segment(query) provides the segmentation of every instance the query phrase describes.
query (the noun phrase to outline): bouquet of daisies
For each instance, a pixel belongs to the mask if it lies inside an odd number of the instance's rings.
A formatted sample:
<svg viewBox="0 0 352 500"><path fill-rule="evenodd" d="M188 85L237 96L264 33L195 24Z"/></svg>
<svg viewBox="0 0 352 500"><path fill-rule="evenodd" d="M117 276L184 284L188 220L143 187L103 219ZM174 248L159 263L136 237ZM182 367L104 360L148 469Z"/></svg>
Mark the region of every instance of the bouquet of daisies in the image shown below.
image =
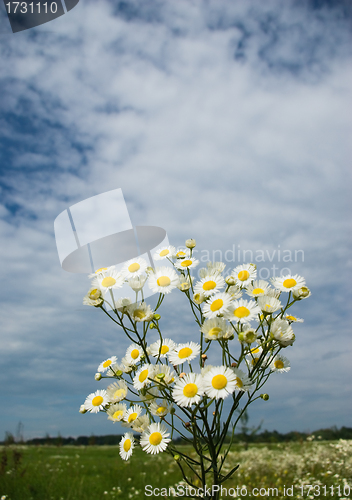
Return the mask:
<svg viewBox="0 0 352 500"><path fill-rule="evenodd" d="M222 484L234 473L238 466L225 472L224 464L231 447L236 425L250 404L257 399L269 400L269 396L260 391L270 375L290 371L290 362L281 352L296 340L291 324L304 321L292 315L288 310L293 304L311 295L302 277L294 275L273 278L270 283L257 278L256 266L252 264L239 265L224 278L226 264L219 262L210 262L195 275L195 270L200 262L191 254L196 244L192 239L186 241L186 247L178 250L171 246L160 248L153 257L162 265L151 269L143 258L131 259L119 272L113 267L99 269L92 276L91 287L82 303L101 309L127 336L131 344L119 359L115 355L100 363L95 380L109 378L108 386L89 395L80 409L80 413L104 411L110 421L120 423L127 431L120 441L120 457L127 461L138 444L147 453L154 454L165 452L171 453L179 466L184 479L191 487ZM174 290L180 291L188 302L197 325L189 342L179 344L162 334L162 321L158 311L166 295ZM114 299L114 291L127 284L136 292L135 303L129 298ZM147 286L159 296L154 309L144 300L143 289ZM176 437L181 437L184 443L190 443L195 453L188 455L172 441ZM148 331L154 329L158 339L149 344ZM214 366L207 362L208 354L219 359ZM230 402L225 415L224 399Z"/></svg>

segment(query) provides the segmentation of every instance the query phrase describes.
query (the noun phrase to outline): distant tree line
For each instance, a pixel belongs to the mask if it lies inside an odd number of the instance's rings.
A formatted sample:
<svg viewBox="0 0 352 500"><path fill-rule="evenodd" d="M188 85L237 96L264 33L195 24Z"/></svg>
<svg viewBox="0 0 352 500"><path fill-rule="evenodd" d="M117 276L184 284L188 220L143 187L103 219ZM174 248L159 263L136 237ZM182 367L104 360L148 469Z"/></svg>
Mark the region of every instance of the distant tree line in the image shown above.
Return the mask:
<svg viewBox="0 0 352 500"><path fill-rule="evenodd" d="M246 427L242 427L242 432L235 434L233 443L274 443L298 441L298 442L307 440L307 438L315 441L324 440L352 439L352 428L348 427L342 427L339 429L335 426L330 428L317 430L312 433L292 431L288 433L284 434L274 431L271 432L266 430L260 433L256 432L252 432L248 433ZM120 442L122 435L87 436L71 437L63 438L60 434L56 437L51 437L47 434L44 438L35 438L24 441L22 435L20 439L16 438L12 433L6 432L4 441L0 442L1 445L21 444L32 445L42 445L59 446L72 445L76 446L105 445L116 445ZM174 441L181 444L183 439L178 439ZM229 435L228 441L231 439Z"/></svg>

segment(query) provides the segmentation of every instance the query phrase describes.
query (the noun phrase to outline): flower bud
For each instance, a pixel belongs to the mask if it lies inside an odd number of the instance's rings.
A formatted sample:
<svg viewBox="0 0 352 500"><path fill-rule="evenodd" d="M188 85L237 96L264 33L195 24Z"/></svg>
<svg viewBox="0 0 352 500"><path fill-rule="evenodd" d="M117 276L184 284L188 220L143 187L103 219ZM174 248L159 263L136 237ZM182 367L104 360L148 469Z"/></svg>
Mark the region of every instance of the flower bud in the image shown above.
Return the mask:
<svg viewBox="0 0 352 500"><path fill-rule="evenodd" d="M185 243L186 247L192 249L196 246L196 240L194 239L187 239Z"/></svg>
<svg viewBox="0 0 352 500"><path fill-rule="evenodd" d="M233 362L231 365L231 367L235 368L236 366L237 368L237 363Z"/></svg>
<svg viewBox="0 0 352 500"><path fill-rule="evenodd" d="M266 394L261 394L260 397L265 401L269 400L269 395L265 393Z"/></svg>
<svg viewBox="0 0 352 500"><path fill-rule="evenodd" d="M311 292L309 288L305 286L304 286L295 291L294 289L293 294L294 298L298 299L299 300L307 298L311 295Z"/></svg>
<svg viewBox="0 0 352 500"><path fill-rule="evenodd" d="M174 407L171 407L169 411L170 414L175 414L176 411Z"/></svg>
<svg viewBox="0 0 352 500"><path fill-rule="evenodd" d="M123 374L122 370L117 370L115 373L115 374L117 377L121 377Z"/></svg>
<svg viewBox="0 0 352 500"><path fill-rule="evenodd" d="M193 295L193 302L194 302L199 305L203 302L204 302L205 298L205 296L201 293L197 293Z"/></svg>
<svg viewBox="0 0 352 500"><path fill-rule="evenodd" d="M185 425L186 428L188 428L192 425L191 424L190 422L186 422Z"/></svg>
<svg viewBox="0 0 352 500"><path fill-rule="evenodd" d="M206 354L202 354L201 358L202 356L202 360L203 358L204 360L208 359L208 356Z"/></svg>
<svg viewBox="0 0 352 500"><path fill-rule="evenodd" d="M146 268L146 273L149 274L154 273L154 268L149 266Z"/></svg>
<svg viewBox="0 0 352 500"><path fill-rule="evenodd" d="M165 373L160 373L156 375L156 378L160 380L163 380L165 377Z"/></svg>
<svg viewBox="0 0 352 500"><path fill-rule="evenodd" d="M235 277L234 277L230 275L231 276L227 276L225 280L226 284L230 286L234 285L236 282L236 281Z"/></svg>
<svg viewBox="0 0 352 500"><path fill-rule="evenodd" d="M186 374L187 373L183 372L179 375L179 378L183 378Z"/></svg>
<svg viewBox="0 0 352 500"><path fill-rule="evenodd" d="M175 461L179 461L181 458L181 456L177 454L178 455L174 455L174 459Z"/></svg>
<svg viewBox="0 0 352 500"><path fill-rule="evenodd" d="M101 373L96 373L95 376L95 380L97 381L101 380L102 377Z"/></svg>
<svg viewBox="0 0 352 500"><path fill-rule="evenodd" d="M151 329L155 329L156 328L154 324L155 323L150 323L149 328Z"/></svg>
<svg viewBox="0 0 352 500"><path fill-rule="evenodd" d="M79 411L82 415L83 414L87 412L87 410L84 405L81 405Z"/></svg>
<svg viewBox="0 0 352 500"><path fill-rule="evenodd" d="M159 320L160 320L161 316L158 314L154 314L153 318L154 316L154 319Z"/></svg>

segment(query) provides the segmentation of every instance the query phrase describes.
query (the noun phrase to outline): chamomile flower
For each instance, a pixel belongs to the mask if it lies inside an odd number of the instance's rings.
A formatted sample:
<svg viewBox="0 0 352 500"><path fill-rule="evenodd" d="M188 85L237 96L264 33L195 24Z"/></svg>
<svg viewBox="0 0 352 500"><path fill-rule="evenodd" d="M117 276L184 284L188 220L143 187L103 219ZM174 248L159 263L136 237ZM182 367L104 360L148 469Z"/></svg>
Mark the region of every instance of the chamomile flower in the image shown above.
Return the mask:
<svg viewBox="0 0 352 500"><path fill-rule="evenodd" d="M285 275L287 276L280 277L276 277L271 280L274 287L279 290L285 292L295 291L299 289L300 288L305 286L305 279L302 277L298 275Z"/></svg>
<svg viewBox="0 0 352 500"><path fill-rule="evenodd" d="M285 357L279 354L278 353L273 360L270 365L270 369L273 371L280 372L280 373L284 372L288 372L290 369L290 364L289 360Z"/></svg>
<svg viewBox="0 0 352 500"><path fill-rule="evenodd" d="M127 408L126 404L122 403L118 403L110 406L107 411L108 419L114 422L118 422L122 420L127 410Z"/></svg>
<svg viewBox="0 0 352 500"><path fill-rule="evenodd" d="M184 407L190 407L193 403L198 404L201 398L204 393L203 382L202 376L200 374L190 373L183 377L178 379L174 387L172 394L173 399L179 406Z"/></svg>
<svg viewBox="0 0 352 500"><path fill-rule="evenodd" d="M223 399L234 392L236 387L236 377L232 369L223 366L217 367L212 367L208 372L203 375L203 380L204 390L205 394L212 398L219 399Z"/></svg>
<svg viewBox="0 0 352 500"><path fill-rule="evenodd" d="M127 312L128 306L130 306L132 304L132 300L128 297L124 297L126 298L120 298L116 301L115 302L115 309L116 309L120 312L124 313Z"/></svg>
<svg viewBox="0 0 352 500"><path fill-rule="evenodd" d="M195 293L193 296L193 301L194 303L199 305L205 301L206 299L205 295L201 293Z"/></svg>
<svg viewBox="0 0 352 500"><path fill-rule="evenodd" d="M199 263L199 260L198 260L193 257L188 257L188 258L180 260L177 260L174 266L182 271L196 267Z"/></svg>
<svg viewBox="0 0 352 500"><path fill-rule="evenodd" d="M166 416L169 412L172 407L173 406L169 404L167 400L164 399L162 402L158 403L157 401L153 401L149 406L149 409L152 415L160 417L160 418Z"/></svg>
<svg viewBox="0 0 352 500"><path fill-rule="evenodd" d="M98 274L92 281L92 287L99 288L104 295L110 290L118 289L122 287L124 283L124 279L122 275L116 270L114 266L107 269L104 273Z"/></svg>
<svg viewBox="0 0 352 500"><path fill-rule="evenodd" d="M224 292L220 292L210 297L203 306L203 314L206 318L211 319L217 316L224 315L229 309L231 305L232 301L231 296Z"/></svg>
<svg viewBox="0 0 352 500"><path fill-rule="evenodd" d="M110 400L108 396L107 391L103 390L97 390L96 392L89 394L85 401L84 405L85 409L91 412L92 413L96 413L104 409L105 406L110 403Z"/></svg>
<svg viewBox="0 0 352 500"><path fill-rule="evenodd" d="M153 365L153 370L151 376L156 383L160 384L165 385L170 385L175 382L176 376L175 372L167 365L161 364L155 364L157 365Z"/></svg>
<svg viewBox="0 0 352 500"><path fill-rule="evenodd" d="M190 257L190 249L186 248L182 248L175 252L174 257L177 259L182 259Z"/></svg>
<svg viewBox="0 0 352 500"><path fill-rule="evenodd" d="M104 301L101 290L98 288L94 288L94 287L89 289L88 293L84 296L83 300L83 304L86 305L92 306L99 307Z"/></svg>
<svg viewBox="0 0 352 500"><path fill-rule="evenodd" d="M255 279L257 275L256 267L252 264L245 264L237 266L233 271L231 275L235 277L237 285L245 287L249 285L251 281Z"/></svg>
<svg viewBox="0 0 352 500"><path fill-rule="evenodd" d="M261 311L258 305L253 301L248 301L243 299L239 299L232 303L227 312L224 314L225 318L238 323L248 323L257 317L257 316Z"/></svg>
<svg viewBox="0 0 352 500"><path fill-rule="evenodd" d="M117 403L121 401L126 398L128 391L128 387L125 381L124 380L120 380L118 381L113 383L108 386L106 391L109 399L112 403Z"/></svg>
<svg viewBox="0 0 352 500"><path fill-rule="evenodd" d="M288 314L287 313L284 317L285 320L289 321L289 323L303 323L304 321L303 319L295 317L295 316Z"/></svg>
<svg viewBox="0 0 352 500"><path fill-rule="evenodd" d="M154 273L149 275L148 284L149 288L155 293L159 293L166 294L170 293L172 290L176 288L179 282L179 278L175 270L169 267L163 267L159 268L156 268Z"/></svg>
<svg viewBox="0 0 352 500"><path fill-rule="evenodd" d="M132 278L131 277L128 281L129 286L131 287L134 292L139 292L144 286L147 279L147 277L146 275L142 275L140 276L136 276Z"/></svg>
<svg viewBox="0 0 352 500"><path fill-rule="evenodd" d="M159 248L153 255L153 260L164 260L168 258L169 259L173 257L175 255L176 251L175 247L171 246L166 246Z"/></svg>
<svg viewBox="0 0 352 500"><path fill-rule="evenodd" d="M249 296L254 297L259 297L266 294L266 290L267 291L269 287L269 283L263 280L257 280L247 286L246 287L246 292Z"/></svg>
<svg viewBox="0 0 352 500"><path fill-rule="evenodd" d="M272 322L270 329L270 334L272 338L278 341L280 346L285 347L294 343L295 337L293 330L288 321L278 318Z"/></svg>
<svg viewBox="0 0 352 500"><path fill-rule="evenodd" d="M239 391L248 391L252 388L252 383L249 377L241 370L237 368L233 368L233 371L235 375L236 379L236 387L235 389Z"/></svg>
<svg viewBox="0 0 352 500"><path fill-rule="evenodd" d="M242 291L237 285L233 285L228 288L226 292L231 298L231 300L236 300L242 297Z"/></svg>
<svg viewBox="0 0 352 500"><path fill-rule="evenodd" d="M144 364L137 372L133 380L133 384L135 389L139 390L150 384L151 382L150 378L152 373L153 367L152 365L148 364Z"/></svg>
<svg viewBox="0 0 352 500"><path fill-rule="evenodd" d="M142 411L142 407L138 405L134 405L134 406L128 409L125 413L123 419L122 425L125 426L131 426L135 420L141 416Z"/></svg>
<svg viewBox="0 0 352 500"><path fill-rule="evenodd" d="M145 302L141 302L141 303L129 306L127 312L133 321L138 322L151 321L153 317L154 313L149 305L148 306Z"/></svg>
<svg viewBox="0 0 352 500"><path fill-rule="evenodd" d="M147 414L144 414L137 418L133 423L131 428L135 431L141 433L142 433L147 429L150 424L150 422L149 418Z"/></svg>
<svg viewBox="0 0 352 500"><path fill-rule="evenodd" d="M142 257L138 257L130 260L125 263L121 271L121 274L128 280L137 276L139 276L143 274L146 270L148 266L148 264L145 259L141 258Z"/></svg>
<svg viewBox="0 0 352 500"><path fill-rule="evenodd" d="M140 360L143 355L144 357L144 353L141 347L136 344L133 344L129 346L123 359L124 362L129 365L132 366L136 365Z"/></svg>
<svg viewBox="0 0 352 500"><path fill-rule="evenodd" d="M150 354L154 357L159 358L166 358L169 353L174 349L176 345L175 342L170 339L166 338L167 339L162 339L162 341L159 340L153 343L149 346L150 350Z"/></svg>
<svg viewBox="0 0 352 500"><path fill-rule="evenodd" d="M166 450L168 444L171 440L169 437L170 434L167 431L166 427L158 423L152 423L148 428L142 435L140 439L140 443L143 450L147 453L152 454L156 454L162 452Z"/></svg>
<svg viewBox="0 0 352 500"><path fill-rule="evenodd" d="M177 288L182 291L184 292L188 291L191 287L192 281L193 283L193 279L191 276L191 280L189 276L185 276L181 275L180 277L179 275L179 283L177 284Z"/></svg>
<svg viewBox="0 0 352 500"><path fill-rule="evenodd" d="M189 342L184 344L180 344L174 348L174 350L170 352L169 357L170 362L175 366L183 363L187 360L189 362L198 356L200 352L200 345L193 342Z"/></svg>
<svg viewBox="0 0 352 500"><path fill-rule="evenodd" d="M134 447L135 443L134 439L133 434L128 432L129 433L125 433L121 440L119 444L120 451L119 453L122 459L124 460L128 460L132 454Z"/></svg>
<svg viewBox="0 0 352 500"><path fill-rule="evenodd" d="M97 370L98 372L103 373L107 371L111 365L115 364L117 362L117 358L116 356L112 356L101 363L100 364Z"/></svg>
<svg viewBox="0 0 352 500"><path fill-rule="evenodd" d="M219 274L214 274L212 275L208 275L195 284L194 289L194 293L201 293L206 296L210 296L220 291L219 290L225 286L225 281L223 277Z"/></svg>
<svg viewBox="0 0 352 500"><path fill-rule="evenodd" d="M233 331L232 327L222 318L214 318L205 320L201 328L201 332L203 333L205 338L209 340L217 340L225 337Z"/></svg>
<svg viewBox="0 0 352 500"><path fill-rule="evenodd" d="M251 344L255 342L257 338L257 334L255 329L250 327L247 323L247 325L243 325L243 330L238 333L238 340L243 344Z"/></svg>
<svg viewBox="0 0 352 500"><path fill-rule="evenodd" d="M303 286L295 290L293 290L293 297L299 300L301 300L307 298L311 296L311 292L309 288L305 286Z"/></svg>
<svg viewBox="0 0 352 500"><path fill-rule="evenodd" d="M262 311L266 313L270 313L270 314L280 309L281 307L281 302L276 298L265 295L258 298L258 305Z"/></svg>
<svg viewBox="0 0 352 500"><path fill-rule="evenodd" d="M261 346L258 346L251 348L249 354L246 356L248 365L252 368L257 364L262 354L263 350Z"/></svg>

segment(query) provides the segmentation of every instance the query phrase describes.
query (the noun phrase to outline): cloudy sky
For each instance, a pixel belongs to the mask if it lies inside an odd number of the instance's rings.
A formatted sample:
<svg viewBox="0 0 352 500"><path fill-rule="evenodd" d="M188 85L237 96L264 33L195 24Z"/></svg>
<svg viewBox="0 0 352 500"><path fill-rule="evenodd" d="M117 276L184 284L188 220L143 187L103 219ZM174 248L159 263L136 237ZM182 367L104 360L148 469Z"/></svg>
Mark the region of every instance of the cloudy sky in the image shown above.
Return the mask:
<svg viewBox="0 0 352 500"><path fill-rule="evenodd" d="M59 213L83 199L121 187L134 225L156 225L166 229L170 242L178 247L189 237L196 238L198 251L208 251L247 250L266 274L286 268L305 277L313 297L296 305L294 312L306 322L295 327L296 343L285 351L293 366L289 374L273 376L267 387L271 400L253 404L249 419L254 424L263 420L263 428L285 432L351 424L350 302L351 259L350 255L351 127L351 9L348 1L266 1L252 0L104 1L82 0L71 12L45 25L12 35L3 16L0 31L0 143L1 328L0 333L1 390L0 437L23 422L25 438L37 436L108 434L122 431L100 415L79 415L78 409L88 393L107 385L93 381L98 364L113 353L121 358L129 344L99 311L80 305L89 285L86 275L65 272L60 266L56 248L53 222ZM199 336L180 297L175 291L165 299L165 332L180 342ZM243 260L238 252L226 262L229 270ZM283 262L283 250L293 259Z"/></svg>

